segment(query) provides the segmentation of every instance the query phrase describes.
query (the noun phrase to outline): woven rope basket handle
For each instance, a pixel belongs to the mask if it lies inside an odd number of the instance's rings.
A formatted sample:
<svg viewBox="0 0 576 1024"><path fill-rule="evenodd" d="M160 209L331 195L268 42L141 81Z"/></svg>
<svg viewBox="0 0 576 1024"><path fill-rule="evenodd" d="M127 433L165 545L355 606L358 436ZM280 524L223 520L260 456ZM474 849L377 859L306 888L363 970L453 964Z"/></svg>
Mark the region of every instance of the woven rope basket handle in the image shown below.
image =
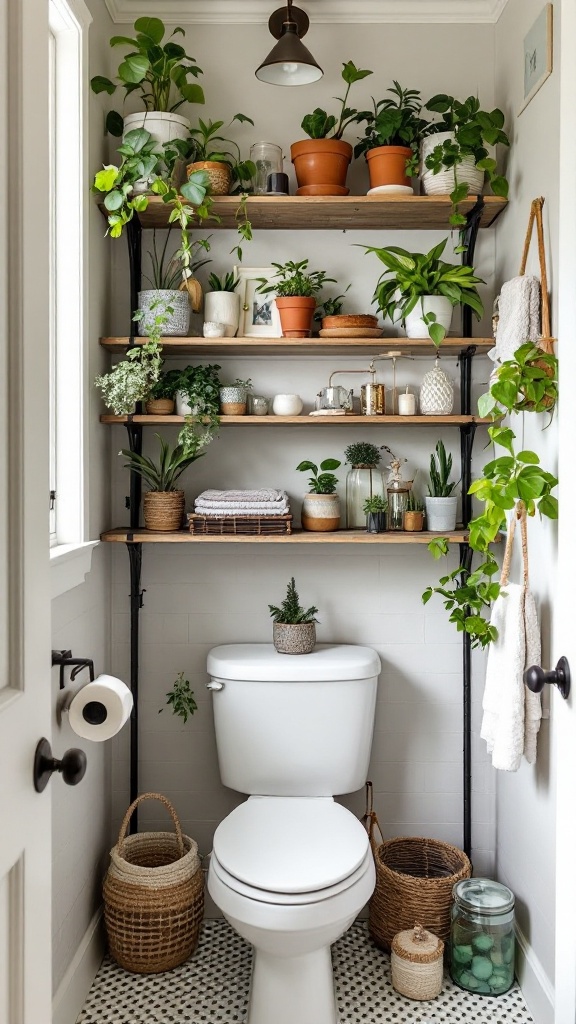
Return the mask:
<svg viewBox="0 0 576 1024"><path fill-rule="evenodd" d="M161 794L155 793L146 793L138 796L133 802L127 810L121 825L118 840L118 854L123 857L124 849L124 843L128 827L132 814L139 804L145 800L152 799L162 802L171 815L174 825L180 858L184 856L185 852L181 826L177 813L173 805L166 797Z"/></svg>
<svg viewBox="0 0 576 1024"><path fill-rule="evenodd" d="M511 518L508 533L500 580L500 584L504 586L508 585L516 523L520 519L523 567L523 584L525 592L528 588L529 576L529 569L527 539L527 518L526 507L523 501L518 501Z"/></svg>
<svg viewBox="0 0 576 1024"><path fill-rule="evenodd" d="M549 299L546 260L543 229L542 210L545 200L543 196L532 201L530 214L520 269L520 276L525 276L528 255L533 232L534 223L536 224L538 253L541 281L542 333L538 346L547 354L554 354L554 340L551 336L550 305Z"/></svg>
<svg viewBox="0 0 576 1024"><path fill-rule="evenodd" d="M366 784L366 811L362 819L362 823L367 830L371 849L372 847L373 853L384 839L376 814L373 809L373 791L372 782L368 781ZM376 842L375 831L379 831L380 843Z"/></svg>

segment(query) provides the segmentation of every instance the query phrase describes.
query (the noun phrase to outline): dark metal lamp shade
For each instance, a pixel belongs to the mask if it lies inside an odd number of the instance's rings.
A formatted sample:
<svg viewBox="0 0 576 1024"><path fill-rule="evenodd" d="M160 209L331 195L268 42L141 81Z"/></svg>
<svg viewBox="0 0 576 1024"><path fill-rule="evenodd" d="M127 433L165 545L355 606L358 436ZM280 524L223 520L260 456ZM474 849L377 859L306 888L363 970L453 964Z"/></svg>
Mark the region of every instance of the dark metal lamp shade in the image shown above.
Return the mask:
<svg viewBox="0 0 576 1024"><path fill-rule="evenodd" d="M282 14L282 24L280 38L265 60L256 71L256 76L259 80L270 84L284 86L294 86L310 84L320 79L324 73L301 40L297 20L292 15L298 9L292 9L290 5L273 14L270 20L271 31L276 35L274 21Z"/></svg>

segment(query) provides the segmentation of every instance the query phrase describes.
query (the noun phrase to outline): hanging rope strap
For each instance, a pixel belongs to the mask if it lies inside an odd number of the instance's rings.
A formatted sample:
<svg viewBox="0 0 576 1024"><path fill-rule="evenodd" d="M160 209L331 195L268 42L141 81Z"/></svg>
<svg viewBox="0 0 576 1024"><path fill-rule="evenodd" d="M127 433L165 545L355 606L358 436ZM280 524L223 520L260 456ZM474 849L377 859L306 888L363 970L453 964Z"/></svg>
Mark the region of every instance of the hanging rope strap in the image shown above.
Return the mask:
<svg viewBox="0 0 576 1024"><path fill-rule="evenodd" d="M541 349L548 354L553 354L555 339L551 337L550 303L549 298L545 248L543 227L542 210L545 200L543 196L532 201L528 225L519 274L524 277L526 270L526 266L535 223L536 225L538 253L541 282L541 313L542 321L541 337L538 344Z"/></svg>
<svg viewBox="0 0 576 1024"><path fill-rule="evenodd" d="M529 580L529 569L527 539L527 518L526 507L523 501L518 501L511 517L507 537L500 581L501 586L505 587L508 584L510 571L516 525L517 521L520 521L523 568L523 588L525 592L528 588Z"/></svg>

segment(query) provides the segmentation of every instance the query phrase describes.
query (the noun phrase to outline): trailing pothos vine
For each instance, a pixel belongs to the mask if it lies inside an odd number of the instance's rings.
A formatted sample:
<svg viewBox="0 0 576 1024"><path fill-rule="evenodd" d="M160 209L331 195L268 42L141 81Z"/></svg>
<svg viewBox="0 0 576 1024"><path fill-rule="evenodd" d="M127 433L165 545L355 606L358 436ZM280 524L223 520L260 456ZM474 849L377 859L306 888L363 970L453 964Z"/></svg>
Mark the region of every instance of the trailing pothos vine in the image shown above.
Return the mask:
<svg viewBox="0 0 576 1024"><path fill-rule="evenodd" d="M507 513L516 508L519 501L524 503L527 514L556 519L558 515L558 501L552 493L558 482L556 476L541 467L539 454L527 449L517 451L516 436L512 428L495 423L487 431L495 447L504 449L504 454L498 455L483 467L482 476L473 482L469 490L483 505L482 512L469 523L469 546L484 557L475 570L462 566L441 578L438 586L429 586L421 597L425 605L435 593L442 597L451 622L455 624L458 631L469 633L472 647L485 648L498 637L497 631L489 619L491 605L503 590L496 577L500 567L489 549L507 523ZM553 412L558 395L557 358L544 352L531 343L525 343L514 354L514 358L503 363L499 368L488 393L479 398L479 413L499 421L510 412ZM446 538L436 538L427 546L436 560L448 554L449 544Z"/></svg>

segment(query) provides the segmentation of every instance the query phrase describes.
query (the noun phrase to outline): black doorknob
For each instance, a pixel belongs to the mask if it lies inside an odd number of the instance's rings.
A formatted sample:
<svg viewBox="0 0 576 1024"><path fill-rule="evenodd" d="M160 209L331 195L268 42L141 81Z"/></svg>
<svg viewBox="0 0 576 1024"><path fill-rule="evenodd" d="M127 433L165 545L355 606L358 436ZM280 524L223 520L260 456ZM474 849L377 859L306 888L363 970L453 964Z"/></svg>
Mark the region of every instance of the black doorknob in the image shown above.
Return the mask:
<svg viewBox="0 0 576 1024"><path fill-rule="evenodd" d="M551 684L556 686L564 700L568 698L570 691L571 680L569 664L565 657L561 657L557 663L556 668L546 672L539 666L531 666L525 670L523 678L526 685L533 692L540 693L546 684Z"/></svg>
<svg viewBox="0 0 576 1024"><path fill-rule="evenodd" d="M85 752L77 748L72 748L67 751L60 760L53 757L50 743L46 738L42 738L38 743L35 754L33 773L34 786L37 792L43 792L53 772L60 772L65 783L72 786L77 785L83 778L86 772L87 760Z"/></svg>

